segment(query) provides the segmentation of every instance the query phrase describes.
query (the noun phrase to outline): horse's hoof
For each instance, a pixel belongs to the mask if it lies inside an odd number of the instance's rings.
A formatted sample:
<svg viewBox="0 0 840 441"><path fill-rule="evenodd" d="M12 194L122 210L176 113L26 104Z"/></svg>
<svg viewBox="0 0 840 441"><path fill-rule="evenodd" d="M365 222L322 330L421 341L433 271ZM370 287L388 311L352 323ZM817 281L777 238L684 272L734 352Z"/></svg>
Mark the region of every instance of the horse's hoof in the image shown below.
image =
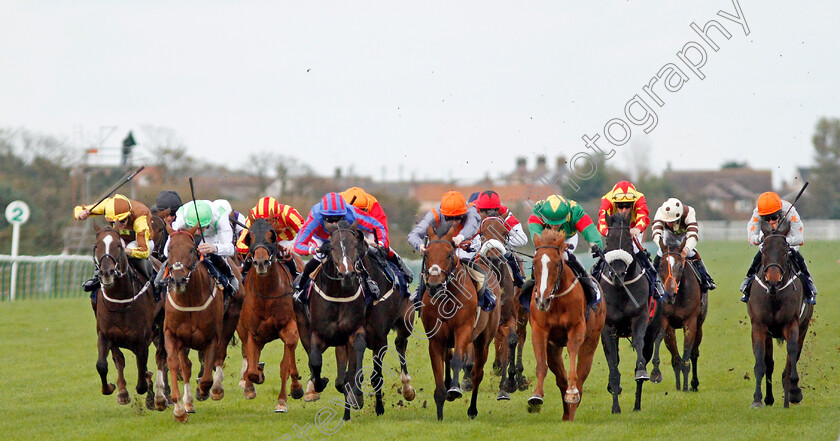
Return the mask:
<svg viewBox="0 0 840 441"><path fill-rule="evenodd" d="M108 383L107 387L103 387L102 392L103 395L110 395L116 390L116 386L112 383Z"/></svg>
<svg viewBox="0 0 840 441"><path fill-rule="evenodd" d="M574 404L579 403L581 399L581 395L578 389L576 387L568 390L564 396L564 402L568 404Z"/></svg>
<svg viewBox="0 0 840 441"><path fill-rule="evenodd" d="M528 413L538 413L540 412L543 401L542 397L536 396L538 395L534 395L528 399Z"/></svg>
<svg viewBox="0 0 840 441"><path fill-rule="evenodd" d="M654 369L651 374L650 377L650 381L655 384L661 383L663 379L662 372L658 369Z"/></svg>
<svg viewBox="0 0 840 441"><path fill-rule="evenodd" d="M766 396L764 400L764 404L767 406L771 406L773 405L775 401L773 396Z"/></svg>
<svg viewBox="0 0 840 441"><path fill-rule="evenodd" d="M303 388L300 386L296 389L292 388L291 393L292 398L296 400L300 399L304 396L304 392Z"/></svg>
<svg viewBox="0 0 840 441"><path fill-rule="evenodd" d="M315 383L315 391L319 393L323 391L327 386L329 383L329 378L320 378L322 379L318 379ZM343 392L343 389L342 391L339 392Z"/></svg>
<svg viewBox="0 0 840 441"><path fill-rule="evenodd" d="M124 389L117 394L117 400L118 404L122 405L126 405L130 403L131 399L129 393Z"/></svg>
<svg viewBox="0 0 840 441"><path fill-rule="evenodd" d="M155 394L154 405L155 410L159 411L163 411L165 410L167 406L167 402L166 398L162 396L159 397Z"/></svg>
<svg viewBox="0 0 840 441"><path fill-rule="evenodd" d="M530 386L530 381L523 375L518 375L516 379L518 391L526 391Z"/></svg>
<svg viewBox="0 0 840 441"><path fill-rule="evenodd" d="M239 384L238 382L239 387L244 389L245 388L247 387L247 383L246 380L242 379L240 379Z"/></svg>
<svg viewBox="0 0 840 441"><path fill-rule="evenodd" d="M752 403L751 408L756 409L762 408L765 405L760 401L756 401Z"/></svg>
<svg viewBox="0 0 840 441"><path fill-rule="evenodd" d="M375 405L375 412L377 416L380 416L384 414L385 412L384 406L383 403L379 402L378 401Z"/></svg>
<svg viewBox="0 0 840 441"><path fill-rule="evenodd" d="M403 388L403 392L402 394L404 398L408 401L412 401L414 400L416 396L416 392L412 385L407 387L408 388Z"/></svg>
<svg viewBox="0 0 840 441"><path fill-rule="evenodd" d="M635 376L635 380L638 381L646 381L650 379L650 377L648 373L645 368L641 368L636 370Z"/></svg>
<svg viewBox="0 0 840 441"><path fill-rule="evenodd" d="M151 391L151 390L147 392L145 401L146 407L149 410L155 410L155 399L154 395Z"/></svg>
<svg viewBox="0 0 840 441"><path fill-rule="evenodd" d="M174 419L178 422L185 423L188 421L189 415L188 413L183 406L179 405L177 405L174 410Z"/></svg>
<svg viewBox="0 0 840 441"><path fill-rule="evenodd" d="M287 413L288 411L287 406L285 400L279 400L275 408L274 412L277 413Z"/></svg>
<svg viewBox="0 0 840 441"><path fill-rule="evenodd" d="M447 391L446 396L446 400L449 401L453 401L457 399L460 399L463 395L462 391L460 388L456 387L452 387Z"/></svg>
<svg viewBox="0 0 840 441"><path fill-rule="evenodd" d="M794 404L796 404L800 403L803 399L803 395L801 389L797 388L797 389L791 391L790 396L790 402Z"/></svg>
<svg viewBox="0 0 840 441"><path fill-rule="evenodd" d="M510 400L510 396L509 395L506 391L502 390L500 390L497 396L497 401L508 401Z"/></svg>
<svg viewBox="0 0 840 441"><path fill-rule="evenodd" d="M217 389L219 390L213 389L211 390L210 395L213 401L218 401L224 398L224 390L221 388Z"/></svg>
<svg viewBox="0 0 840 441"><path fill-rule="evenodd" d="M354 396L355 402L351 404L354 410L359 410L363 408L364 404L364 395L361 393L357 394L354 394Z"/></svg>
<svg viewBox="0 0 840 441"><path fill-rule="evenodd" d="M307 392L304 396L304 401L307 402L312 402L317 401L320 397L320 393L316 392L312 391L314 392Z"/></svg>
<svg viewBox="0 0 840 441"><path fill-rule="evenodd" d="M472 391L473 385L471 379L472 378L466 377L462 382L462 390L466 392Z"/></svg>
<svg viewBox="0 0 840 441"><path fill-rule="evenodd" d="M209 398L209 393L198 388L196 392L195 397L198 401L205 401Z"/></svg>
<svg viewBox="0 0 840 441"><path fill-rule="evenodd" d="M252 385L251 387L247 388L244 389L243 394L245 398L246 399L250 400L255 398L257 394L256 393L255 389Z"/></svg>
<svg viewBox="0 0 840 441"><path fill-rule="evenodd" d="M474 420L478 413L477 409L470 407L467 412L469 418Z"/></svg>

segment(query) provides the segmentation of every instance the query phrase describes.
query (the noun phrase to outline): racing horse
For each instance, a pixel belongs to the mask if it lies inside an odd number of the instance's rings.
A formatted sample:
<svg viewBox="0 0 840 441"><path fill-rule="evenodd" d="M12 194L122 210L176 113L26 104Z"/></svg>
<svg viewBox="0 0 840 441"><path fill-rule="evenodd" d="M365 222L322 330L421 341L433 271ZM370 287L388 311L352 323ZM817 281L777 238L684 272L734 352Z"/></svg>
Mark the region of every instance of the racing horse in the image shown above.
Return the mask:
<svg viewBox="0 0 840 441"><path fill-rule="evenodd" d="M102 394L109 395L117 389L117 402L123 406L131 401L124 376L125 359L120 347L135 353L138 375L135 391L139 394L147 394L146 402L148 409L154 409L154 396L152 392L152 373L147 371L148 349L153 341L156 346L155 358L159 370L165 369L165 355L159 328L155 326L155 319L161 315L161 305L155 303L150 281L143 280L139 274L129 263L124 244L120 237L119 232L109 227L103 228L94 223L96 236L93 254L95 273L100 282L95 310L98 354L96 365L102 384ZM111 352L118 376L116 385L107 382L108 363L107 353Z"/></svg>
<svg viewBox="0 0 840 441"><path fill-rule="evenodd" d="M350 420L350 411L361 408L364 402L361 388L363 355L366 347L365 326L365 297L360 264L368 247L363 234L355 221L352 225L343 220L337 223L326 223L326 230L331 236L321 249L329 255L311 276L308 311L295 306L299 331L309 358L310 377L304 397L305 401L316 401L330 380L321 377L323 351L328 347L336 347L337 366L336 389L345 396L344 420Z"/></svg>
<svg viewBox="0 0 840 441"><path fill-rule="evenodd" d="M303 390L299 381L300 377L295 360L295 352L299 338L292 297L294 292L292 276L285 263L293 259L293 255L277 244L277 233L265 219L257 219L250 228L244 240L249 249L246 259L251 261L253 268L245 278L242 285L245 297L237 328L237 332L242 343L243 363L240 384L243 388L246 400L256 398L254 383L263 384L264 377L259 361L261 352L266 344L280 338L285 344L283 358L281 364L281 386L275 409L276 413L287 413L287 381L292 378L291 391L293 398L298 399L303 396Z"/></svg>
<svg viewBox="0 0 840 441"><path fill-rule="evenodd" d="M580 402L584 383L588 377L606 316L606 307L602 301L598 303L593 313L586 317L587 304L581 283L565 262L563 256L566 246L564 233L546 229L542 234L534 237L535 248L534 269L535 282L531 300L530 321L536 364L536 375L537 383L532 396L528 401L529 412L539 412L544 396L543 385L548 368L555 374L557 386L563 394L563 420L573 421ZM569 370L567 375L563 362L563 346L569 351Z"/></svg>
<svg viewBox="0 0 840 441"><path fill-rule="evenodd" d="M641 398L643 382L649 379L646 366L651 358L656 339L661 330L662 312L656 301L650 296L650 286L642 265L633 259L633 239L630 233L630 214L615 213L606 218L608 232L605 242L605 260L600 282L603 297L607 309L605 323L601 335L602 345L609 368L609 380L607 389L613 397L612 413L616 414L621 412L618 397L622 390L620 383L618 339L624 337L631 337L632 345L636 353L635 370L636 389L634 411L641 411Z"/></svg>
<svg viewBox="0 0 840 441"><path fill-rule="evenodd" d="M435 382L434 396L438 420L442 420L444 400L453 401L463 396L460 384L460 376L467 363L468 347L472 342L475 358L471 371L472 387L471 401L467 413L470 418L477 416L477 399L490 344L497 331L501 312L498 307L489 312L483 311L478 307L478 294L466 264L457 258L455 246L451 240L455 233L452 223L443 221L437 228L430 226L426 233L430 240L426 246L421 276L426 281L422 299L421 317L429 342L428 346ZM498 283L493 272L488 270L486 283L498 293Z"/></svg>
<svg viewBox="0 0 840 441"><path fill-rule="evenodd" d="M691 391L697 391L699 384L697 373L700 344L702 340L702 328L708 312L708 304L705 293L702 292L697 272L692 263L682 254L686 241L685 235L676 235L666 228L658 244L663 251L658 271L663 283L667 298L662 307L662 325L663 331L657 339L653 359L654 370L651 374L651 381L658 377L661 382L661 373L659 373L659 344L663 335L666 345L672 356L671 361L675 376L677 390L688 391L688 374L692 372ZM684 329L683 352L681 357L678 350L675 329ZM681 375L683 380L681 390Z"/></svg>
<svg viewBox="0 0 840 441"><path fill-rule="evenodd" d="M194 235L200 226L189 229L170 232L168 260L164 279L167 289L163 330L174 403L174 418L180 422L187 422L190 413L194 413L193 397L190 390L190 381L192 364L188 357L189 349L197 349L202 356L202 364L214 369L205 369L199 381L196 398L200 400L206 399L208 394L216 401L224 397L222 381L224 376L222 367L226 343L223 337L223 319L225 315L224 295L220 286L214 282L207 268L201 261L205 257L197 251ZM162 375L155 382L156 394L163 389ZM178 386L179 375L184 381L183 402Z"/></svg>
<svg viewBox="0 0 840 441"><path fill-rule="evenodd" d="M154 246L151 251L151 255L160 261L166 260L163 251L168 238L169 233L165 222L162 216L167 216L169 212L169 208L160 213L160 215L156 214L152 215L149 220L150 234L150 238Z"/></svg>
<svg viewBox="0 0 840 441"><path fill-rule="evenodd" d="M761 264L750 290L750 296L747 306L752 328L752 344L755 361L754 371L756 383L752 408L763 407L761 385L762 380L766 375L766 395L763 403L769 406L774 403L771 380L774 367L772 338L776 338L780 343L785 340L787 351L787 362L783 373L784 407L801 402L803 397L799 382L799 376L797 366L813 312L813 306L803 301L803 284L793 269L788 254L790 248L785 238L790 229L790 221L782 220L775 231L767 223L763 223L761 228L764 238L761 250Z"/></svg>
<svg viewBox="0 0 840 441"><path fill-rule="evenodd" d="M481 247L479 251L479 260L485 263L495 275L501 286L500 323L494 338L496 353L493 365L495 371L498 362L500 376L499 391L497 395L497 400L510 400L509 393L516 392L516 365L515 361L516 349L519 339L516 330L518 318L518 293L513 284L513 277L504 256L507 251L505 245L509 234L503 220L497 216L488 216L482 220L479 229L479 235L481 239Z"/></svg>

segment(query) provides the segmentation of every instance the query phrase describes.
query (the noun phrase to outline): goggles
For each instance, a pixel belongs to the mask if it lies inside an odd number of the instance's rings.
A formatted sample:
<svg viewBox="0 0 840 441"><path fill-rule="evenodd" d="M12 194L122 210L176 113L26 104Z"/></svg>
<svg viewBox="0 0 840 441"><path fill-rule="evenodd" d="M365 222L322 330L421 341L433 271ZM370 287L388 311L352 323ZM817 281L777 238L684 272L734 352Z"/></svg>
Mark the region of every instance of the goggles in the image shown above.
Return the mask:
<svg viewBox="0 0 840 441"><path fill-rule="evenodd" d="M617 202L615 205L617 209L630 209L633 207L633 203L631 202Z"/></svg>
<svg viewBox="0 0 840 441"><path fill-rule="evenodd" d="M632 190L627 192L622 192L618 191L613 194L613 202L633 202L638 199L637 195Z"/></svg>
<svg viewBox="0 0 840 441"><path fill-rule="evenodd" d="M454 221L463 222L464 218L464 216L463 215L451 216L446 216L445 214L444 219L447 221Z"/></svg>
<svg viewBox="0 0 840 441"><path fill-rule="evenodd" d="M326 216L323 218L324 222L331 223L337 223L344 219L344 216Z"/></svg>
<svg viewBox="0 0 840 441"><path fill-rule="evenodd" d="M778 221L781 217L781 213L778 212L767 215L763 215L762 214L761 219L766 222L773 221Z"/></svg>

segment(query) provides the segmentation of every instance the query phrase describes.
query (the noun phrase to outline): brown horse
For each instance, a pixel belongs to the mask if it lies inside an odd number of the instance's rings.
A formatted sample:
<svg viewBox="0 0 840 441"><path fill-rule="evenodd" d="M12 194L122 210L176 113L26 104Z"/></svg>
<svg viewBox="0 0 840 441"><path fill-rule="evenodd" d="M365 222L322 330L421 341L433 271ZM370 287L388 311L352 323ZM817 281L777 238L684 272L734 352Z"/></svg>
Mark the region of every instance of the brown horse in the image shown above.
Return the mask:
<svg viewBox="0 0 840 441"><path fill-rule="evenodd" d="M509 234L503 220L496 216L488 216L483 219L480 225L479 232L482 244L478 259L482 261L495 275L501 286L500 319L499 326L494 338L500 378L497 400L510 400L509 394L517 390L515 378L517 374L515 360L516 348L519 338L516 332L519 306L518 299L519 290L514 287L512 274L504 256L506 252L505 246ZM495 371L496 365L495 360L493 366Z"/></svg>
<svg viewBox="0 0 840 441"><path fill-rule="evenodd" d="M658 246L663 250L659 268L659 275L663 282L667 298L663 305L662 328L666 345L672 356L671 362L675 375L677 391L681 389L681 374L682 376L682 391L688 391L688 374L692 372L691 391L697 391L699 384L697 373L700 344L702 340L702 327L708 312L708 304L702 291L697 273L692 264L682 253L686 242L685 235L674 235L671 231L666 229ZM675 329L684 329L683 353L681 357L677 347ZM651 375L652 382L659 365L659 344L657 343L654 353L653 363L655 368Z"/></svg>
<svg viewBox="0 0 840 441"><path fill-rule="evenodd" d="M460 377L467 361L468 347L471 342L476 355L471 374L473 386L470 405L467 412L470 419L478 415L477 402L478 390L484 374L483 369L487 359L489 346L498 328L501 307L489 312L478 309L478 294L466 265L457 258L452 238L456 234L450 222L442 222L436 230L431 225L427 232L430 241L425 249L422 277L426 278L421 318L429 340L429 350L435 381L434 397L437 409L437 419L442 421L444 400L452 401L461 397ZM498 283L493 272L488 272L486 283L498 293Z"/></svg>
<svg viewBox="0 0 840 441"><path fill-rule="evenodd" d="M265 376L259 366L260 353L266 344L280 338L285 344L283 359L281 363L281 387L275 408L276 413L287 413L287 380L292 377L291 394L296 400L304 396L295 359L295 352L299 339L292 298L294 292L292 276L285 263L294 257L277 244L277 234L267 221L258 218L251 226L244 242L249 248L247 259L252 261L253 269L245 278L243 285L245 297L238 325L237 332L242 342L243 362L241 385L246 399L252 399L257 396L253 383L262 384Z"/></svg>
<svg viewBox="0 0 840 441"><path fill-rule="evenodd" d="M803 399L797 366L813 312L813 306L804 302L803 295L803 284L792 267L788 257L789 246L786 237L790 229L790 223L784 219L775 231L765 222L761 228L764 238L761 253L761 264L751 288L747 307L752 327L752 345L755 358L754 370L756 385L752 408L763 407L761 387L762 378L766 375L766 396L763 403L769 406L774 403L771 381L774 366L772 338L787 342L787 362L783 373L784 407L789 407L789 403L799 403Z"/></svg>
<svg viewBox="0 0 840 441"><path fill-rule="evenodd" d="M164 255L163 250L169 235L167 225L161 215L154 214L149 218L150 238L155 247L151 251L151 255L160 261L164 261L166 259ZM169 208L162 212L162 216L167 216L169 212Z"/></svg>
<svg viewBox="0 0 840 441"><path fill-rule="evenodd" d="M589 374L602 329L605 323L606 309L604 302L598 303L597 308L586 320L585 313L587 307L582 285L562 257L566 247L564 233L546 229L543 234L534 237L535 248L534 267L535 283L531 300L530 323L532 331L532 341L537 365L536 370L537 384L529 401L529 412L538 412L543 402L543 385L548 368L555 374L557 387L563 392L564 420L573 421L581 398L584 383ZM563 362L563 346L569 351L569 370L567 375Z"/></svg>
<svg viewBox="0 0 840 441"><path fill-rule="evenodd" d="M210 369L205 369L198 385L196 398L200 400L206 399L208 394L216 401L224 397L222 381L224 376L222 368L225 342L223 338L224 297L222 289L213 281L208 270L202 262L203 258L196 249L194 235L199 226L190 229L171 232L169 240L169 258L167 263L165 280L167 287L164 326L165 347L167 351L175 419L180 422L187 422L189 413L195 413L190 386L192 364L188 357L188 349L194 349L203 354L203 365L213 367L212 379ZM178 386L179 375L184 381L183 403ZM155 388L163 381L159 378Z"/></svg>
<svg viewBox="0 0 840 441"><path fill-rule="evenodd" d="M117 231L109 227L102 228L94 224L96 235L93 255L96 274L100 281L102 287L98 290L95 314L96 321L98 356L96 367L102 381L102 394L111 395L118 388L117 403L124 405L130 403L130 396L126 388L126 381L123 374L125 359L120 347L127 349L135 354L138 373L137 383L135 389L138 394L147 394L146 405L153 410L152 373L147 370L148 349L153 340L157 348L156 359L159 370L165 369L165 355L159 327L155 328L155 318L162 312L161 305L155 303L150 282L142 279L138 272L130 265L123 242ZM117 386L107 382L107 355L110 350L118 373Z"/></svg>

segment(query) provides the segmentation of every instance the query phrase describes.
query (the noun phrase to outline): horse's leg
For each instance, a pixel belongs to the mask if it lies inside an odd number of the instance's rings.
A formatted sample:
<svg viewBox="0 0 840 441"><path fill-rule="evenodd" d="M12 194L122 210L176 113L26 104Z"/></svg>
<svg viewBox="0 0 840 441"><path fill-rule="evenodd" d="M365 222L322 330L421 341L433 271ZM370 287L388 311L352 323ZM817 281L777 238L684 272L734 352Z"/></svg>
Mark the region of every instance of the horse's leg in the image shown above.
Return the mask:
<svg viewBox="0 0 840 441"><path fill-rule="evenodd" d="M452 383L451 369L452 349L447 348L445 352L444 358L445 374L444 384L446 389L448 390Z"/></svg>
<svg viewBox="0 0 840 441"><path fill-rule="evenodd" d="M702 340L702 322L698 319L695 336L694 342L691 355L692 377L691 386L690 391L697 392L699 387L698 371L699 347Z"/></svg>
<svg viewBox="0 0 840 441"><path fill-rule="evenodd" d="M647 372L646 367L647 361L644 355L644 350L645 336L648 324L648 312L647 307L643 312L643 313L633 319L632 326L632 342L634 349L636 352L635 379L644 381L649 380L649 375Z"/></svg>
<svg viewBox="0 0 840 441"><path fill-rule="evenodd" d="M108 367L107 356L110 349L110 343L102 333L99 333L97 341L98 353L98 358L96 364L96 369L100 376L102 386L101 387L101 391L103 395L109 395L113 393L116 387L115 385L107 382L107 377Z"/></svg>
<svg viewBox="0 0 840 441"><path fill-rule="evenodd" d="M348 382L348 354L349 352L348 347L352 346L349 344L342 346L336 346L334 349L336 360L337 374L336 372L335 388L339 393L344 394L346 386Z"/></svg>
<svg viewBox="0 0 840 441"><path fill-rule="evenodd" d="M680 355L677 349L676 332L674 328L667 322L666 325L663 329L665 345L671 355L671 364L674 372L676 385L676 390L679 391L681 387L681 372L682 372ZM663 319L665 322L667 319Z"/></svg>
<svg viewBox="0 0 840 441"><path fill-rule="evenodd" d="M315 401L320 398L320 394L326 386L326 382L321 381L322 358L322 354L325 349L325 347L318 335L313 333L310 339L309 361L310 377L304 399L307 402Z"/></svg>
<svg viewBox="0 0 840 441"><path fill-rule="evenodd" d="M801 390L798 384L799 380L797 365L799 352L799 320L795 320L783 329L787 345L787 360L783 382L785 389L785 400L784 407L788 408L791 401L791 397L795 395L801 395Z"/></svg>
<svg viewBox="0 0 840 441"><path fill-rule="evenodd" d="M688 379L691 368L691 357L694 346L694 342L696 337L697 327L697 315L695 314L684 323L684 341L683 352L681 361L682 365L683 386L682 391L688 391Z"/></svg>
<svg viewBox="0 0 840 441"><path fill-rule="evenodd" d="M804 339L806 338L810 322L810 313L809 317L799 324L798 347L797 360L801 359L801 353L803 349ZM797 404L801 402L803 398L803 395L801 389L797 383L797 387L791 392L790 403Z"/></svg>
<svg viewBox="0 0 840 441"><path fill-rule="evenodd" d="M772 381L772 375L774 371L775 363L773 357L773 339L768 335L765 340L764 365L765 363L765 380L766 392L764 400L765 405L769 406L773 405L775 400L773 392Z"/></svg>
<svg viewBox="0 0 840 441"><path fill-rule="evenodd" d="M534 351L536 364L536 377L537 383L532 395L528 401L528 413L538 413L543 403L544 391L543 389L545 377L547 373L547 350L548 338L546 330L532 324L532 343Z"/></svg>
<svg viewBox="0 0 840 441"><path fill-rule="evenodd" d="M579 352L584 341L586 330L586 322L582 320L568 330L568 336L566 344L569 354L568 388L560 390L564 394L563 398L564 402L575 405L580 402L580 385L578 381L578 374L577 369ZM560 362L562 367L562 359Z"/></svg>
<svg viewBox="0 0 840 441"><path fill-rule="evenodd" d="M382 391L384 384L382 373L382 361L387 351L387 346L377 338L372 344L372 348L373 355L372 359L373 363L373 371L371 377L371 385L375 393L375 412L378 417L384 414L383 392Z"/></svg>
<svg viewBox="0 0 840 441"><path fill-rule="evenodd" d="M365 330L362 325L353 338L353 346L354 354L348 354L348 358L353 366L348 366L353 376L352 381L352 391L355 396L355 404L353 408L361 409L363 407L364 397L361 387L362 386L364 373L363 368L364 354L367 347ZM346 409L345 414L349 418L349 409ZM351 357L355 354L355 359Z"/></svg>
<svg viewBox="0 0 840 441"><path fill-rule="evenodd" d="M612 410L613 415L621 413L618 397L621 392L620 379L620 372L618 368L619 360L618 345L617 336L614 329L610 326L604 326L601 332L602 345L609 370L608 390L611 394L613 399Z"/></svg>
<svg viewBox="0 0 840 441"><path fill-rule="evenodd" d="M112 356L118 376L117 381L117 402L121 405L129 404L131 400L126 387L126 381L124 377L125 358L120 348L115 345L112 345L111 350Z"/></svg>
<svg viewBox="0 0 840 441"><path fill-rule="evenodd" d="M165 411L167 404L167 396L166 387L167 383L166 374L166 360L167 356L164 344L162 326L158 330L154 340L154 344L156 348L155 355L157 370L154 383L154 409L160 411Z"/></svg>
<svg viewBox="0 0 840 441"><path fill-rule="evenodd" d="M429 342L428 347L432 369L435 381L434 400L436 405L437 417L439 421L443 421L443 409L446 392L444 381L445 371L446 369L444 359L446 358L448 350L445 345L440 342L437 338L432 338Z"/></svg>
<svg viewBox="0 0 840 441"><path fill-rule="evenodd" d="M283 359L281 363L281 376L283 386L281 390L281 394L284 401L284 406L287 399L285 392L288 379L291 378L291 394L294 399L299 399L303 397L303 389L300 380L300 376L295 359L296 348L299 341L299 335L295 321L291 320L280 332L280 337L284 344L284 352ZM285 410L280 410L280 403L278 397L278 404L275 410L277 412L285 412Z"/></svg>
<svg viewBox="0 0 840 441"><path fill-rule="evenodd" d="M519 338L515 329L511 329L507 341L508 349L507 348L508 358L506 362L507 368L507 382L505 390L509 393L515 392L517 389L517 382L516 377L517 373L516 364L516 351Z"/></svg>
<svg viewBox="0 0 840 441"><path fill-rule="evenodd" d="M473 419L478 415L477 407L477 399L480 385L483 379L484 373L484 367L488 358L489 348L491 342L486 340L494 338L492 336L483 334L475 340L474 347L475 358L471 376L473 382L473 386L470 405L467 412L468 416Z"/></svg>
<svg viewBox="0 0 840 441"><path fill-rule="evenodd" d="M584 338L583 344L581 346L578 354L577 371L577 378L579 391L581 399L584 389L584 385L590 373L595 353L596 352L599 340L595 334L587 334ZM569 420L574 421L576 410L581 402L569 405ZM561 362L560 368L563 367ZM565 400L564 402L564 410L565 408Z"/></svg>
<svg viewBox="0 0 840 441"><path fill-rule="evenodd" d="M227 341L217 336L219 340L215 342L216 344L211 343L205 355L205 364L207 368L205 375L201 380L201 389L205 389L207 382L209 382L211 398L215 401L223 399L224 395L223 383L224 375L223 366L224 358L221 357L227 352L223 348L227 347ZM259 353L257 353L257 362L259 359Z"/></svg>
<svg viewBox="0 0 840 441"><path fill-rule="evenodd" d="M408 372L407 367L406 353L408 338L410 335L410 331L405 324L405 320L397 320L397 334L395 340L395 344L398 355L399 353L401 372L400 377L402 385L401 393L406 400L407 401L412 401L416 396L415 390L411 384L411 378Z"/></svg>
<svg viewBox="0 0 840 441"><path fill-rule="evenodd" d="M244 389L248 389L248 383L246 376L246 374L248 367L246 352L246 343L248 338L248 334L246 328L241 320L237 327L237 334L239 337L241 344L240 348L242 359L242 366L240 372L239 387Z"/></svg>
<svg viewBox="0 0 840 441"><path fill-rule="evenodd" d="M179 355L180 371L184 384L183 406L187 413L195 413L195 409L193 400L192 387L190 383L191 377L192 362L189 359L189 350L185 348L182 348Z"/></svg>
<svg viewBox="0 0 840 441"><path fill-rule="evenodd" d="M665 322L666 319L663 316L663 322L662 329L659 334L655 341L654 353L652 361L653 367L653 371L652 369L650 382L657 384L661 382L663 378L660 368L660 347L662 342L664 338L664 331L666 327Z"/></svg>
<svg viewBox="0 0 840 441"><path fill-rule="evenodd" d="M492 368L495 375L503 375L502 368L502 356L501 358L502 347L505 343L505 339L503 333L504 330L503 325L500 325L495 336L493 341L495 350L494 361L492 365Z"/></svg>
<svg viewBox="0 0 840 441"><path fill-rule="evenodd" d="M169 369L170 379L170 384L172 385L171 396L174 403L174 417L176 421L185 422L188 420L188 414L181 400L181 394L178 385L178 375L182 368L181 364L182 356L181 344L173 338L168 332L165 336L165 345L167 356L167 364ZM188 381L185 385L185 391L189 386Z"/></svg>
<svg viewBox="0 0 840 441"><path fill-rule="evenodd" d="M525 343L527 335L527 327L529 320L529 314L524 309L520 309L520 313L518 319L517 333L518 340L517 344L516 365L516 382L518 390L522 391L527 390L530 385L528 380L524 373L523 356Z"/></svg>
<svg viewBox="0 0 840 441"><path fill-rule="evenodd" d="M141 395L146 394L148 387L147 379L148 380L147 374L150 374L147 369L148 357L149 349L147 344L139 343L132 351L135 356L138 373L137 384L135 388L136 393Z"/></svg>
<svg viewBox="0 0 840 441"><path fill-rule="evenodd" d="M515 337L514 327L515 325L515 317L511 316L506 323L501 324L498 331L495 336L494 341L496 345L496 359L500 360L500 375L499 390L497 396L497 400L509 400L510 396L507 392L509 384L512 380L508 375L508 369L510 360L510 340L513 335ZM494 373L495 371L495 362L494 364Z"/></svg>
<svg viewBox="0 0 840 441"><path fill-rule="evenodd" d="M548 342L547 347L546 361L548 369L555 375L555 381L556 385L561 392L561 394L565 392L569 385L567 376L563 365L562 354L563 347L553 342ZM570 403L563 399L563 420L570 420Z"/></svg>
<svg viewBox="0 0 840 441"><path fill-rule="evenodd" d="M464 391L471 391L473 386L472 377L472 370L475 363L475 351L474 346L468 343L466 350L466 354L464 358L464 362L462 366L463 378L461 382L461 389Z"/></svg>
<svg viewBox="0 0 840 441"><path fill-rule="evenodd" d="M452 376L451 383L446 395L447 401L453 401L463 396L460 382L461 374L464 369L465 365L468 361L470 341L472 330L472 326L463 326L455 330L454 347L454 352L450 364L452 372Z"/></svg>
<svg viewBox="0 0 840 441"><path fill-rule="evenodd" d="M757 323L753 323L752 328L752 342L755 360L754 373L756 384L754 395L754 400L751 406L755 408L763 407L762 400L761 384L766 371L765 358L765 341L768 337L766 327Z"/></svg>
<svg viewBox="0 0 840 441"><path fill-rule="evenodd" d="M257 368L259 362L260 354L262 347L258 344L254 335L250 333L243 334L245 335L240 334L240 339L242 346L243 359L242 374L242 379L240 383L244 385L243 393L245 398L250 400L256 397L255 383L259 384L260 377L260 373Z"/></svg>

